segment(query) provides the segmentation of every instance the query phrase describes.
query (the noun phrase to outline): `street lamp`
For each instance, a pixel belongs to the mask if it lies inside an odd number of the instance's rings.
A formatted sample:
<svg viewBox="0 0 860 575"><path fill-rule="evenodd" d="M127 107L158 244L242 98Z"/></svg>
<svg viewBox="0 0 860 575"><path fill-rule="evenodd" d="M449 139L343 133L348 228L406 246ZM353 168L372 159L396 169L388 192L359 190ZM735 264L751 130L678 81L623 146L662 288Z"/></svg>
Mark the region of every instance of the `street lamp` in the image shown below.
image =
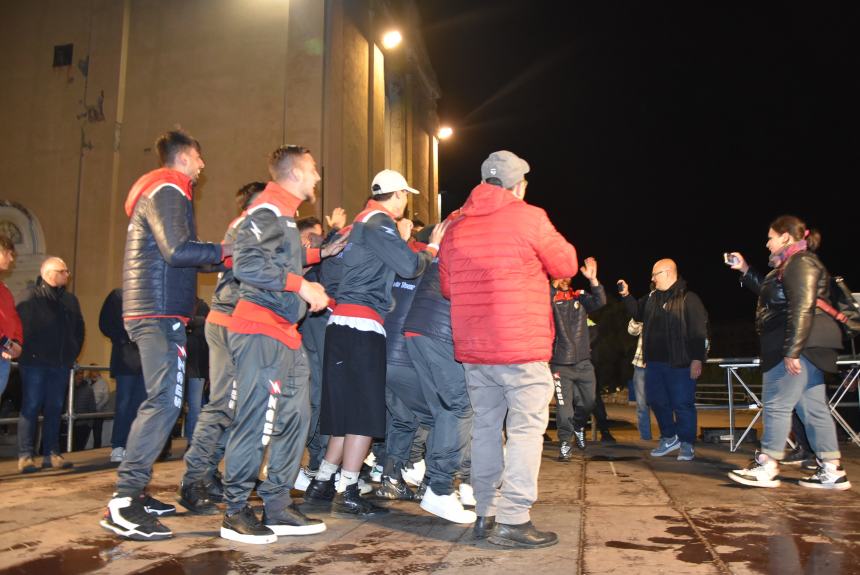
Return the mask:
<svg viewBox="0 0 860 575"><path fill-rule="evenodd" d="M392 30L387 32L383 35L382 42L384 48L389 50L394 48L398 46L402 41L402 36L400 32L396 30Z"/></svg>
<svg viewBox="0 0 860 575"><path fill-rule="evenodd" d="M453 135L453 129L449 126L443 126L438 129L437 137L441 140L445 140L449 138Z"/></svg>

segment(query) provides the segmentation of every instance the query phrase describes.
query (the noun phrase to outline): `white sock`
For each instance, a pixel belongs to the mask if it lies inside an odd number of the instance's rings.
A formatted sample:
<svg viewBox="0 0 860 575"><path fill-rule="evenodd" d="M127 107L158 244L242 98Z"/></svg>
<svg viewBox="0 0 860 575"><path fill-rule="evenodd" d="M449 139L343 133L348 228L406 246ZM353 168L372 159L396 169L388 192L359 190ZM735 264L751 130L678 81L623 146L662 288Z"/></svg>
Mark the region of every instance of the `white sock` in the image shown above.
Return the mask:
<svg viewBox="0 0 860 575"><path fill-rule="evenodd" d="M358 483L360 472L358 471L353 472L342 469L340 479L337 486L337 492L340 493L344 492L349 485L356 484Z"/></svg>
<svg viewBox="0 0 860 575"><path fill-rule="evenodd" d="M315 479L322 481L327 481L331 479L333 475L337 472L339 466L324 460L323 460L318 471L315 476Z"/></svg>

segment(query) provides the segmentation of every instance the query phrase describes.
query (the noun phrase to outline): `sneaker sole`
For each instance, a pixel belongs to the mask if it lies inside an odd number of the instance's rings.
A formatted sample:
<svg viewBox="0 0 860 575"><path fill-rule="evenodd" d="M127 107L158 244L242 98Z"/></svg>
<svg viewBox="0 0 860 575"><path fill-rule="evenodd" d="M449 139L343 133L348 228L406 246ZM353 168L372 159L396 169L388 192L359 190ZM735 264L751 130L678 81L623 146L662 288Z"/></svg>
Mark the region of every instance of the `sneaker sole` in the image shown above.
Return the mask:
<svg viewBox="0 0 860 575"><path fill-rule="evenodd" d="M731 480L744 485L763 488L775 488L781 485L781 480L771 480L767 483L751 480L731 472L727 474Z"/></svg>
<svg viewBox="0 0 860 575"><path fill-rule="evenodd" d="M126 530L106 520L101 520L100 523L101 527L123 538L138 541L149 541L169 539L173 537L173 532L160 532L147 534L133 530Z"/></svg>
<svg viewBox="0 0 860 575"><path fill-rule="evenodd" d="M829 490L847 490L851 488L851 484L847 481L843 483L825 484L803 482L805 481L801 480L797 482L801 486L807 488Z"/></svg>
<svg viewBox="0 0 860 575"><path fill-rule="evenodd" d="M492 544L499 546L511 548L533 549L550 547L558 543L558 539L543 543L537 544L525 544L521 542L492 535L487 537L487 541Z"/></svg>
<svg viewBox="0 0 860 575"><path fill-rule="evenodd" d="M219 509L215 506L201 508L193 505L180 496L176 497L177 502L190 513L196 515L215 515L221 513Z"/></svg>
<svg viewBox="0 0 860 575"><path fill-rule="evenodd" d="M300 526L266 524L266 526L274 532L276 536L296 536L317 534L326 531L327 527L325 523L321 523L319 524Z"/></svg>
<svg viewBox="0 0 860 575"><path fill-rule="evenodd" d="M348 519L359 518L372 518L382 516L388 514L390 510L383 507L376 507L373 511L367 512L354 512L332 509L331 515L335 517Z"/></svg>
<svg viewBox="0 0 860 575"><path fill-rule="evenodd" d="M678 461L691 461L695 459L695 455L687 456L680 455L676 457Z"/></svg>
<svg viewBox="0 0 860 575"><path fill-rule="evenodd" d="M249 544L267 544L277 542L277 537L274 533L263 535L252 535L242 534L228 528L222 526L220 530L220 537L229 540Z"/></svg>
<svg viewBox="0 0 860 575"><path fill-rule="evenodd" d="M465 510L463 511L464 515L457 517L446 514L444 510L435 507L430 503L425 504L425 500L422 500L420 506L423 510L453 523L462 524L471 524L475 522L477 518L477 516L475 512Z"/></svg>

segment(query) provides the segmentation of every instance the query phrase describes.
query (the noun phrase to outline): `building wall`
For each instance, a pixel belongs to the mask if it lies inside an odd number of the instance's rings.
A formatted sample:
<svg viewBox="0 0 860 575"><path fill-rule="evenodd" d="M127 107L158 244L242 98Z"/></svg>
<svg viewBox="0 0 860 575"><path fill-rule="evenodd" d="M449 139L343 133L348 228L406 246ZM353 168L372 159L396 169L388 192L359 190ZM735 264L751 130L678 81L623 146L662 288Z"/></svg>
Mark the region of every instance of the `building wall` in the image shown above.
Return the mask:
<svg viewBox="0 0 860 575"><path fill-rule="evenodd" d="M380 0L33 0L0 3L0 21L11 24L0 37L0 80L0 119L11 136L0 140L0 199L22 204L42 226L47 253L65 258L74 273L72 288L82 303L89 334L81 362L107 362L109 347L97 330L98 311L107 291L120 284L127 217L122 207L133 180L157 165L152 143L160 133L179 125L200 140L206 165L194 198L200 239L218 241L235 213L234 192L246 182L267 179L266 155L282 143L307 145L313 151L323 177L316 206L303 205L299 213L323 215L340 205L353 217L364 205L373 173L387 166L404 172L420 190L435 186L429 135L435 128L422 119L407 133L410 100L398 97L395 111L390 104L387 57L378 46L373 16L388 4ZM54 45L74 44L72 66L52 68ZM209 299L215 277L200 274L200 296Z"/></svg>

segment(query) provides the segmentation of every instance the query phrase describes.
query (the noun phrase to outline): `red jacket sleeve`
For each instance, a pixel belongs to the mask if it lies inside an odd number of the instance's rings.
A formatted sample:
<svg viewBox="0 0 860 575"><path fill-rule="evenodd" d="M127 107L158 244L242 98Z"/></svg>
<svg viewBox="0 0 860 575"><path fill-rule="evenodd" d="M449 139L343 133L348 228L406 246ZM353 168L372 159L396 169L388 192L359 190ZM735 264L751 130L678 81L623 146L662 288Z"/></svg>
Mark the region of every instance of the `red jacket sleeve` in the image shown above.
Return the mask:
<svg viewBox="0 0 860 575"><path fill-rule="evenodd" d="M23 344L23 333L21 321L16 309L13 296L5 284L0 283L0 331L0 335L4 335L13 340Z"/></svg>
<svg viewBox="0 0 860 575"><path fill-rule="evenodd" d="M541 210L539 214L537 245L535 247L537 254L551 278L555 279L575 276L579 268L576 250L553 226L545 212Z"/></svg>

